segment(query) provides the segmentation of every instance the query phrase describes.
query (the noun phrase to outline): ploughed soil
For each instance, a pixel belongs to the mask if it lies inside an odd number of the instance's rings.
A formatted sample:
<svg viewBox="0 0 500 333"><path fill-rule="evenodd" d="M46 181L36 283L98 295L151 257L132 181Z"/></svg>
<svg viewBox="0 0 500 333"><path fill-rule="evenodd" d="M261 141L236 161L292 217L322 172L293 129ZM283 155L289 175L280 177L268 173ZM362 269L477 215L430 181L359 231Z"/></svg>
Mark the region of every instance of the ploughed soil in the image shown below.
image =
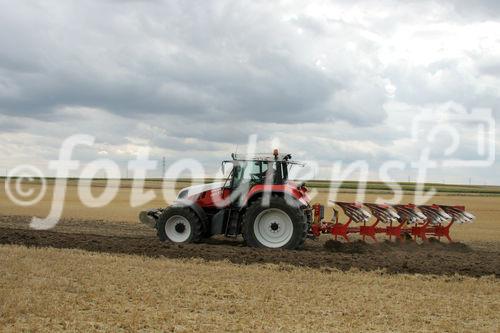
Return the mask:
<svg viewBox="0 0 500 333"><path fill-rule="evenodd" d="M221 237L211 238L200 244L175 244L159 241L154 230L139 223L111 222L95 220L63 219L55 228L47 231L29 229L30 218L25 216L0 216L0 244L14 244L32 247L46 247L79 249L96 252L141 255L153 257L182 258L197 258L209 261L226 260L237 264L272 263L311 267L326 270L338 269L347 270L354 268L362 270L380 270L390 273L410 273L448 275L458 274L472 276L494 275L500 278L500 252L496 246L489 249L479 249L463 243L447 243L435 241L419 244L412 241L397 242L383 241L376 244L369 244L359 241L348 243L339 242L326 237L319 240L307 240L303 250L281 250L259 249L246 247L241 238L229 239Z"/></svg>

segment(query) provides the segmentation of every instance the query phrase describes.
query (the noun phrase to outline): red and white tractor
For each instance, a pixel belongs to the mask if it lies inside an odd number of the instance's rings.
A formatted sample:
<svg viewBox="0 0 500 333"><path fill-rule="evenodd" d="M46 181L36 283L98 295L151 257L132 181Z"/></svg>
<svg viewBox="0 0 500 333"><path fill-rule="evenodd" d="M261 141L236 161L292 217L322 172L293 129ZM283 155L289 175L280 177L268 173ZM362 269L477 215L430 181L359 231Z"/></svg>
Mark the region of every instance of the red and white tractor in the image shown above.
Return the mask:
<svg viewBox="0 0 500 333"><path fill-rule="evenodd" d="M291 154L280 155L276 149L272 155L264 155L249 157L232 154L232 160L223 161L222 167L228 163L232 164L231 172L224 182L192 186L181 190L175 202L170 207L142 211L139 216L142 223L155 228L160 240L178 243L199 242L214 235L222 234L228 237L235 237L241 234L248 245L256 247L298 249L302 247L307 236L315 238L323 234L330 234L336 239L342 239L348 242L352 234L358 235L362 240L369 239L377 243L377 235L384 235L396 240L418 240L424 242L433 239L445 239L452 242L449 232L452 225L473 222L476 217L465 210L465 206L399 204L395 205L372 203L343 202L337 201L331 203L341 209L348 221L340 222L338 210L334 208L333 220L324 222L324 207L320 204L311 205L308 190L303 183L296 183L288 179L290 168L301 163L291 161Z"/></svg>
<svg viewBox="0 0 500 333"><path fill-rule="evenodd" d="M197 185L182 189L174 203L169 207L140 212L141 222L157 229L159 240L178 243L199 242L214 235L222 234L228 237L235 237L241 234L248 245L256 247L296 249L303 247L312 219L307 189L303 183L296 184L288 179L288 174L292 166L302 164L291 161L291 154L279 154L276 149L272 155L264 155L248 157L232 154L232 160L223 161L223 169L226 164L232 164L231 172L225 182Z"/></svg>

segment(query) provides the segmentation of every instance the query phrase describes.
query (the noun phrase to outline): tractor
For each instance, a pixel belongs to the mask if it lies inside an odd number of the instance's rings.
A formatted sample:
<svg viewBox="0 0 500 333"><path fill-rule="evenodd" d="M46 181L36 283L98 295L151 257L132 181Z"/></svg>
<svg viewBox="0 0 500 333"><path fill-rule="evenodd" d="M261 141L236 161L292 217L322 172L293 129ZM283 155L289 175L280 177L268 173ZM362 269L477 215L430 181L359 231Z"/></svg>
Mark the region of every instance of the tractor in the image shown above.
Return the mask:
<svg viewBox="0 0 500 333"><path fill-rule="evenodd" d="M312 221L312 211L305 183L296 183L288 179L290 169L295 165L303 166L303 164L292 161L290 154L281 154L275 149L272 154L265 155L241 156L237 154L231 154L232 159L221 162L223 173L227 164L231 164L232 168L224 182L191 186L181 190L173 204L165 208L142 211L139 216L141 222L156 229L159 240L180 243L200 242L214 235L223 235L227 237L237 237L241 234L247 245L254 247L298 249L303 246Z"/></svg>
<svg viewBox="0 0 500 333"><path fill-rule="evenodd" d="M232 165L231 171L224 182L198 185L185 188L180 191L175 202L170 207L142 211L139 216L141 222L156 229L159 240L177 243L199 242L214 235L223 235L227 237L236 237L241 235L248 245L252 247L298 249L303 247L306 237L316 239L322 234L331 234L335 240L340 239L349 242L351 233L357 235L363 240L368 239L374 242L378 241L377 235L384 235L397 241L410 240L426 242L432 239L446 239L451 243L450 231L451 225L474 222L475 216L465 210L465 206L397 204L366 203L331 201L334 206L340 208L347 219L344 223L339 220L339 210L333 208L334 213L331 221L324 221L324 206L318 203L311 205L308 190L304 183L295 183L289 179L289 171L295 165L303 166L303 164L291 161L291 154L280 155L276 149L270 155L241 156L232 153L232 160L222 161L222 170L227 163Z"/></svg>

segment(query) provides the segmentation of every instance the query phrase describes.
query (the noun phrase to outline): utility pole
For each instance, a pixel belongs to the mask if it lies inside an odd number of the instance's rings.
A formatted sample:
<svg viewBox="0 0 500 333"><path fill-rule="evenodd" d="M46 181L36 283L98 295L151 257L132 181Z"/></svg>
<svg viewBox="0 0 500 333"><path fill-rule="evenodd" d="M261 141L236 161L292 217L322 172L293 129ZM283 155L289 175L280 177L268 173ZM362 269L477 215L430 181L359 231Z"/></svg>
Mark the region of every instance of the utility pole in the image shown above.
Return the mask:
<svg viewBox="0 0 500 333"><path fill-rule="evenodd" d="M161 177L162 179L165 175L166 169L166 160L165 156L163 156L162 161L162 173Z"/></svg>

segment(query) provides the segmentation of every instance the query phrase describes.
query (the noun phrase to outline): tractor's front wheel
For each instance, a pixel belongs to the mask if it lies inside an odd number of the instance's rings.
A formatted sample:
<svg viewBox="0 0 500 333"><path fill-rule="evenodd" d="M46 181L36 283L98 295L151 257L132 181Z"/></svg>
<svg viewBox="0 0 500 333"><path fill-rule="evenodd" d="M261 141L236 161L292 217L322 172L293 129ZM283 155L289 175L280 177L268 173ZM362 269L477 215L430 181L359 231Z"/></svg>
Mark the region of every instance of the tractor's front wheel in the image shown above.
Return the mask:
<svg viewBox="0 0 500 333"><path fill-rule="evenodd" d="M187 207L170 207L164 210L158 221L158 236L161 241L165 241L167 240L176 243L184 243L199 242L202 237L202 225L200 219L192 210Z"/></svg>
<svg viewBox="0 0 500 333"><path fill-rule="evenodd" d="M278 248L295 249L303 247L307 232L307 218L302 209L288 204L285 199L277 196L272 196L268 205L263 205L261 200L254 201L247 209L243 217L243 226L242 233L245 240L249 246L269 248Z"/></svg>

